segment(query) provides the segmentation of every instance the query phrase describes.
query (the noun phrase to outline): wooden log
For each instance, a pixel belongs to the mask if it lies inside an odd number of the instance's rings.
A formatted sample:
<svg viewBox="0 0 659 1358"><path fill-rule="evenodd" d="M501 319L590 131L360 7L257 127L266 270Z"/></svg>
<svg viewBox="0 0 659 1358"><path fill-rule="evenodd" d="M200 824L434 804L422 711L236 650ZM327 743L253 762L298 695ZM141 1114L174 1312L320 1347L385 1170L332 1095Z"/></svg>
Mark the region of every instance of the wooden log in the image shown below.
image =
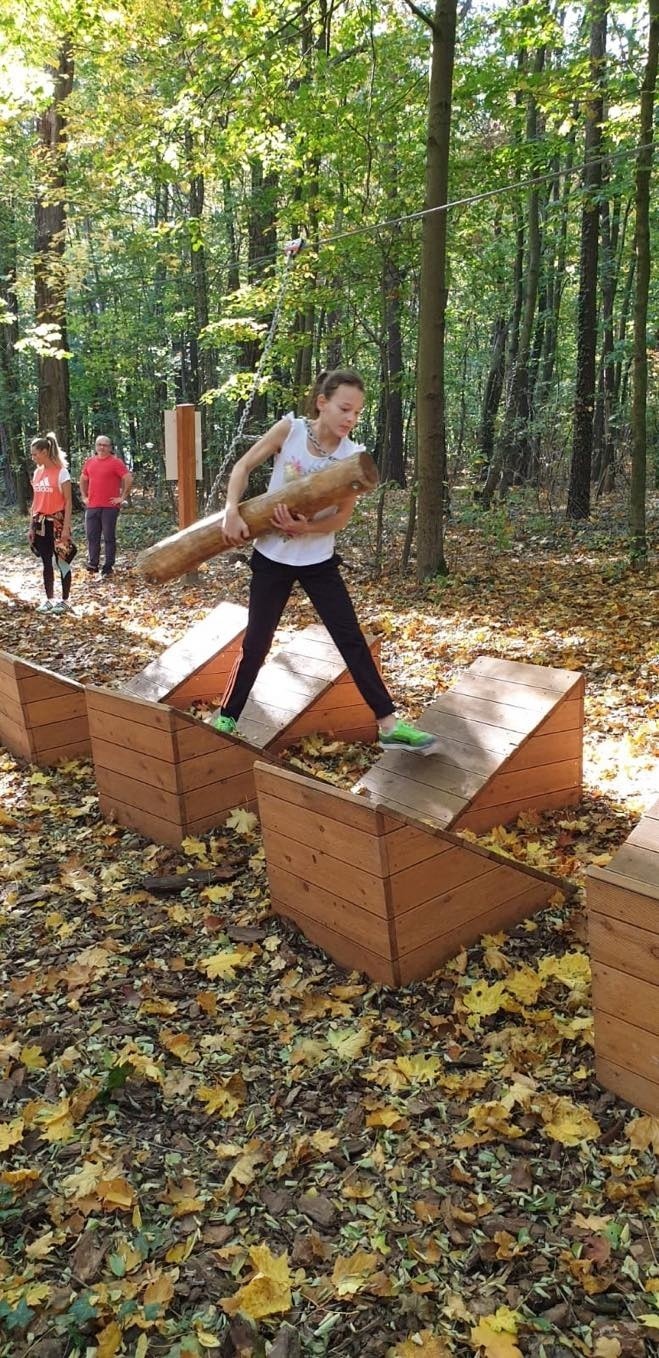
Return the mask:
<svg viewBox="0 0 659 1358"><path fill-rule="evenodd" d="M368 453L360 452L338 462L329 462L327 467L290 483L279 490L266 493L243 502L239 506L240 513L249 530L250 540L272 529L272 517L276 507L283 503L291 513L311 517L322 510L341 503L350 495L365 493L377 487L379 477L376 465ZM172 579L196 567L202 562L231 549L232 545L223 534L224 510L199 521L144 550L137 558L136 569L146 579L162 582Z"/></svg>

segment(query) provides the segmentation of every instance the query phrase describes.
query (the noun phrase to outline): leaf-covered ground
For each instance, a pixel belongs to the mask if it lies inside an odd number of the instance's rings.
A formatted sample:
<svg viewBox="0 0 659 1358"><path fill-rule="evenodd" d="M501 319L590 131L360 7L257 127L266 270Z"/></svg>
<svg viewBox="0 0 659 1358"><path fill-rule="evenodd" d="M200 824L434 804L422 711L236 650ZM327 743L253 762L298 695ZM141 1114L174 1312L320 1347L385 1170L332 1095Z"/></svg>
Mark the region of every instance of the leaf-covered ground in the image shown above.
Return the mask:
<svg viewBox="0 0 659 1358"><path fill-rule="evenodd" d="M4 994L0 1027L0 1354L17 1358L232 1355L497 1358L638 1357L656 1354L659 1331L659 1126L594 1083L588 961L581 901L540 914L508 936L489 937L425 981L396 992L344 973L271 914L258 826L239 813L224 830L172 852L101 820L90 769L72 764L52 773L27 768L0 751L0 913ZM637 576L625 568L622 520L613 504L577 530L519 509L485 519L459 508L447 539L452 577L424 588L392 570L370 579L373 521L364 508L344 546L347 576L363 622L382 636L385 673L402 708L414 714L480 653L584 669L588 686L584 804L494 833L494 842L582 887L584 865L606 861L657 791L658 654L655 567ZM120 684L223 597L245 599L249 572L241 558L219 558L193 585L144 586L131 570L135 549L167 529L137 509L122 519L120 571L104 586L75 573L75 613L59 619L37 614L38 570L21 544L25 526L7 517L1 530L0 646L85 682ZM291 753L297 765L349 787L375 751L312 740ZM384 560L399 557L404 506L389 511ZM179 873L181 891L154 892L148 879ZM285 617L289 628L310 620L306 605L297 599Z"/></svg>

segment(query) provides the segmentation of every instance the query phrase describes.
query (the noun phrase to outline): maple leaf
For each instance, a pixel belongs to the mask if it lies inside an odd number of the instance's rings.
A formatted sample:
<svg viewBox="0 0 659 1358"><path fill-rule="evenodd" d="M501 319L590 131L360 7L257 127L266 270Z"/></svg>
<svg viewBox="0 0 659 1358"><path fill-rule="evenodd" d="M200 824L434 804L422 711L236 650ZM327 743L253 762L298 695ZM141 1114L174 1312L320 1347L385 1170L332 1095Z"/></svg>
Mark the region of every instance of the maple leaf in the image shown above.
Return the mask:
<svg viewBox="0 0 659 1358"><path fill-rule="evenodd" d="M659 1118L651 1116L643 1116L631 1120L626 1126L625 1130L631 1145L636 1149L643 1151L652 1147L655 1154L659 1154Z"/></svg>
<svg viewBox="0 0 659 1358"><path fill-rule="evenodd" d="M23 1118L19 1117L9 1122L0 1123L0 1153L19 1143L22 1139L25 1126Z"/></svg>
<svg viewBox="0 0 659 1358"><path fill-rule="evenodd" d="M116 1321L111 1321L97 1336L96 1358L113 1358L119 1351L122 1345L122 1330Z"/></svg>
<svg viewBox="0 0 659 1358"><path fill-rule="evenodd" d="M485 1358L524 1358L516 1343L518 1314L505 1307L499 1307L494 1314L482 1318L478 1325L471 1329L470 1340L475 1349L484 1349Z"/></svg>
<svg viewBox="0 0 659 1358"><path fill-rule="evenodd" d="M177 1275L177 1270L173 1277L165 1274L159 1274L148 1283L143 1295L143 1303L145 1307L156 1305L166 1309L173 1297L175 1290L174 1280Z"/></svg>
<svg viewBox="0 0 659 1358"><path fill-rule="evenodd" d="M246 1096L246 1086L240 1074L234 1074L221 1083L213 1086L200 1086L196 1092L196 1097L201 1101L206 1103L206 1112L212 1116L232 1117L243 1104Z"/></svg>
<svg viewBox="0 0 659 1358"><path fill-rule="evenodd" d="M52 1142L56 1142L69 1140L74 1134L75 1130L71 1114L71 1106L68 1098L64 1098L55 1106L43 1108L38 1115L38 1121L43 1123L42 1139Z"/></svg>
<svg viewBox="0 0 659 1358"><path fill-rule="evenodd" d="M362 1029L344 1029L340 1030L330 1028L327 1033L327 1043L333 1049L340 1060L351 1061L360 1055L370 1040L370 1031Z"/></svg>
<svg viewBox="0 0 659 1358"><path fill-rule="evenodd" d="M20 1053L20 1059L28 1070L40 1070L46 1068L47 1062L39 1045L35 1044L22 1046Z"/></svg>
<svg viewBox="0 0 659 1358"><path fill-rule="evenodd" d="M544 1100L540 1109L544 1122L543 1131L546 1136L565 1145L576 1145L583 1141L593 1140L601 1135L601 1130L597 1122L585 1108L575 1104L567 1097Z"/></svg>
<svg viewBox="0 0 659 1358"><path fill-rule="evenodd" d="M331 1277L331 1281L338 1297L352 1296L363 1288L369 1278L375 1271L379 1262L379 1255L359 1250L349 1257L340 1256L336 1259Z"/></svg>
<svg viewBox="0 0 659 1358"><path fill-rule="evenodd" d="M184 854L189 857L193 857L204 863L208 863L208 849L206 844L202 840L192 837L186 837L181 842L181 848Z"/></svg>
<svg viewBox="0 0 659 1358"><path fill-rule="evenodd" d="M207 886L201 893L202 898L207 900L214 904L233 900L234 894L234 885L230 883L222 884Z"/></svg>
<svg viewBox="0 0 659 1358"><path fill-rule="evenodd" d="M239 946L233 949L225 949L199 962L199 968L205 971L210 980L219 978L230 980L235 979L235 969L249 967L257 955L257 950Z"/></svg>
<svg viewBox="0 0 659 1358"><path fill-rule="evenodd" d="M442 1069L442 1064L439 1057L423 1055L415 1055L411 1057L398 1057L395 1064L401 1072L409 1081L424 1084L430 1084L434 1083L438 1074Z"/></svg>
<svg viewBox="0 0 659 1358"><path fill-rule="evenodd" d="M187 1064L196 1064L201 1057L186 1033L178 1033L165 1029L161 1029L158 1035L162 1046L179 1060Z"/></svg>
<svg viewBox="0 0 659 1358"><path fill-rule="evenodd" d="M291 1282L287 1253L280 1256L274 1256L267 1245L251 1246L249 1253L255 1272L253 1278L236 1292L233 1297L221 1301L221 1305L227 1314L234 1315L239 1311L254 1320L270 1315L288 1311L292 1305Z"/></svg>
<svg viewBox="0 0 659 1358"><path fill-rule="evenodd" d="M242 808L234 808L231 812L226 821L227 827L234 829L240 834L250 835L258 825L258 818L254 813L247 811Z"/></svg>
<svg viewBox="0 0 659 1358"><path fill-rule="evenodd" d="M135 1201L135 1194L132 1187L125 1178L119 1176L111 1178L101 1179L96 1186L96 1192L104 1208L109 1211L118 1210L130 1210Z"/></svg>
<svg viewBox="0 0 659 1358"><path fill-rule="evenodd" d="M450 1358L451 1352L444 1341L435 1335L429 1330L422 1330L405 1340L398 1343L387 1351L387 1358Z"/></svg>

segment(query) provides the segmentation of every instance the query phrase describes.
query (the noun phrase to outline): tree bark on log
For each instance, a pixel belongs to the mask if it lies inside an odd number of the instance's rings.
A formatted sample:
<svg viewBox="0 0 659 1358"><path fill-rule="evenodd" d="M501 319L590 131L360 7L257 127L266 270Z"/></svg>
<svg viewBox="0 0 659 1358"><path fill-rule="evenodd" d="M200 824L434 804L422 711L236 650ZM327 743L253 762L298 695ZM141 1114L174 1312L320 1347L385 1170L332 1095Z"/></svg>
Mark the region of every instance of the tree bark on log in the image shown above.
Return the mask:
<svg viewBox="0 0 659 1358"><path fill-rule="evenodd" d="M348 496L365 493L376 488L379 479L376 464L368 453L360 452L293 482L278 490L269 492L240 503L239 512L250 531L250 540L265 532L274 531L271 520L276 506L285 504L292 515L311 517L322 510L342 503ZM234 545L225 538L223 532L224 511L197 522L144 550L137 558L136 567L141 575L152 581L165 582L195 568L202 562L231 549Z"/></svg>

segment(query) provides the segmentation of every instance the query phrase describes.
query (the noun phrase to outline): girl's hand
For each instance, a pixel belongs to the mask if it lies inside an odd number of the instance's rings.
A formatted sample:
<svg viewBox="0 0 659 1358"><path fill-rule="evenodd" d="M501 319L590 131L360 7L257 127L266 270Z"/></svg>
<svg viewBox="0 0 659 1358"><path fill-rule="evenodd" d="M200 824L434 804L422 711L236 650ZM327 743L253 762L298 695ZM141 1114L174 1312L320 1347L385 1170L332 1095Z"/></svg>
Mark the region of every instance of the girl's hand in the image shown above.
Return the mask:
<svg viewBox="0 0 659 1358"><path fill-rule="evenodd" d="M250 536L249 528L240 515L237 509L227 509L224 516L223 531L225 538L234 546L241 546Z"/></svg>
<svg viewBox="0 0 659 1358"><path fill-rule="evenodd" d="M308 519L302 515L293 516L284 504L280 504L275 508L271 522L276 529L289 537L298 537L308 534Z"/></svg>

